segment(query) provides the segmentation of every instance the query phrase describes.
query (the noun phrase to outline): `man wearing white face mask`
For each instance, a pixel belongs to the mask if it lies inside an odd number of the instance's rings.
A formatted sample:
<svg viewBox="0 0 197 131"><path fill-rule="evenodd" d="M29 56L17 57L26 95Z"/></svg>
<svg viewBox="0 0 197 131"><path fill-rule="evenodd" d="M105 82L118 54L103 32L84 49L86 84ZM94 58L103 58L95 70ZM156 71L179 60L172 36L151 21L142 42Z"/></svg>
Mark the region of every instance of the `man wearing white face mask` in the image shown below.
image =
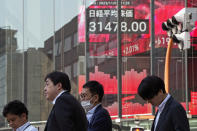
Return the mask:
<svg viewBox="0 0 197 131"><path fill-rule="evenodd" d="M81 94L80 93L81 104L86 112L86 114L88 122L88 131L112 131L112 122L109 114L107 110L103 108L101 104L104 93L103 87L99 82L95 81L88 81L87 83L83 85L83 88Z"/></svg>

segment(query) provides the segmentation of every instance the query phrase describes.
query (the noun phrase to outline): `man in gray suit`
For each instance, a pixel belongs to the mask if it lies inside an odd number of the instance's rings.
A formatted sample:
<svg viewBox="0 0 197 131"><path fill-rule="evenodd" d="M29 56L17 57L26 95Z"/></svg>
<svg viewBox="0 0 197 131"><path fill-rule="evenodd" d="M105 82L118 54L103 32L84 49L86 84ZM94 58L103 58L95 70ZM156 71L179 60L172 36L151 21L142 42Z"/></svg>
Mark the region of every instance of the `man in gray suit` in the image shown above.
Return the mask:
<svg viewBox="0 0 197 131"><path fill-rule="evenodd" d="M170 94L166 93L165 89L165 85L162 79L156 76L148 76L142 80L138 88L138 93L142 98L150 103L154 106L158 106L158 109L153 122L152 126L151 131L189 131L189 124L185 110L180 103L177 102Z"/></svg>
<svg viewBox="0 0 197 131"><path fill-rule="evenodd" d="M87 121L86 117L85 112L80 103L69 93L71 89L70 82L68 77L66 73L55 71L53 72L48 74L45 78L46 86L45 84L44 93L45 95L47 100L51 101L54 105L52 109L46 124L45 131L86 131L87 129Z"/></svg>

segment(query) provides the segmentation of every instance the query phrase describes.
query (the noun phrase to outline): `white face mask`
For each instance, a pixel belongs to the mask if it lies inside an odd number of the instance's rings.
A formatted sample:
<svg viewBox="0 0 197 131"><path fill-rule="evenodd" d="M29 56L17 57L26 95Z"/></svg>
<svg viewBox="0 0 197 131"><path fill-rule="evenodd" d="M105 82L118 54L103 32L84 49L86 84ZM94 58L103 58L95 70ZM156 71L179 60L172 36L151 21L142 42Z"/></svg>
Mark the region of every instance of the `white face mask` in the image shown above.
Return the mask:
<svg viewBox="0 0 197 131"><path fill-rule="evenodd" d="M92 109L93 105L94 104L91 104L90 100L85 100L87 101L81 101L81 104L82 106L85 110L87 112Z"/></svg>

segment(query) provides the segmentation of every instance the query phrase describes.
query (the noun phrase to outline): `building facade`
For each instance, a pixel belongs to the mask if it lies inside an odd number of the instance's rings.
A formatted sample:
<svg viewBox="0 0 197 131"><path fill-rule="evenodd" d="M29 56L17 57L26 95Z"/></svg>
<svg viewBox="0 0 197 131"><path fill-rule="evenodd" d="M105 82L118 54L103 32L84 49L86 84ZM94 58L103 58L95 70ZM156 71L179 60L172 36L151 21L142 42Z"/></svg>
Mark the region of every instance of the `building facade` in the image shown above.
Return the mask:
<svg viewBox="0 0 197 131"><path fill-rule="evenodd" d="M0 110L2 113L4 105L10 101L17 99L23 101L29 110L29 121L37 121L46 120L50 111L52 104L48 103L45 98L43 94L44 86L44 78L46 74L52 70L52 63L50 59L46 56L41 48L37 49L33 48L29 48L28 50L23 53L17 50L17 40L15 36L17 30L7 29L1 29L1 50L0 56L1 62L0 70L1 77L0 81L1 89L0 99L1 103ZM1 120L0 125L3 126L7 124L1 113ZM3 36L2 34L7 34Z"/></svg>

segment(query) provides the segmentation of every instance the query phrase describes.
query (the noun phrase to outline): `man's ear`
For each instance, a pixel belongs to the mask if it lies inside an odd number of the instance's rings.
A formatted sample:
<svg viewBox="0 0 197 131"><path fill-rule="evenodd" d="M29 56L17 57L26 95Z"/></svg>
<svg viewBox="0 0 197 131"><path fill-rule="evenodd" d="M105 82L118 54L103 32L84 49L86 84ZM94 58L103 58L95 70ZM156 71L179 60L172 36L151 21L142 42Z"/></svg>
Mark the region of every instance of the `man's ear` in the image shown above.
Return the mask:
<svg viewBox="0 0 197 131"><path fill-rule="evenodd" d="M95 97L95 101L98 102L99 102L99 95L98 94L94 95Z"/></svg>
<svg viewBox="0 0 197 131"><path fill-rule="evenodd" d="M26 121L27 119L27 114L26 113L22 113L21 116L21 118L25 119Z"/></svg>
<svg viewBox="0 0 197 131"><path fill-rule="evenodd" d="M164 94L163 90L158 91L163 94Z"/></svg>
<svg viewBox="0 0 197 131"><path fill-rule="evenodd" d="M58 90L61 90L62 89L62 85L59 81L59 83L56 84L58 85L56 85Z"/></svg>

